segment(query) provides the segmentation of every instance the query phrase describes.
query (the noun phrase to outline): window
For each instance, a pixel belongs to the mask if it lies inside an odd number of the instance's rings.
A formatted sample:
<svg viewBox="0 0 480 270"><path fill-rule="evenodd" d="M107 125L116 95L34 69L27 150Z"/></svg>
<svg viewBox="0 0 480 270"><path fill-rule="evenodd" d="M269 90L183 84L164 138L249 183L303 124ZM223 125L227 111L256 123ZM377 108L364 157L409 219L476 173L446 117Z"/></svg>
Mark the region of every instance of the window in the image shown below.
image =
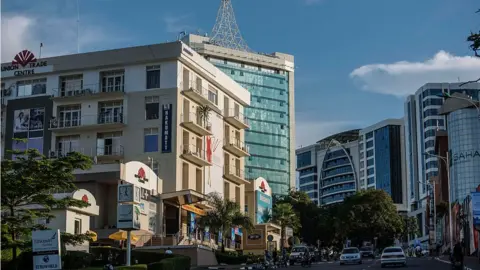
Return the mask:
<svg viewBox="0 0 480 270"><path fill-rule="evenodd" d="M374 174L374 168L369 168L367 171L367 175L371 175Z"/></svg>
<svg viewBox="0 0 480 270"><path fill-rule="evenodd" d="M159 131L158 128L146 128L144 131L144 152L158 152Z"/></svg>
<svg viewBox="0 0 480 270"><path fill-rule="evenodd" d="M240 71L240 76L244 76L244 72L242 71Z"/></svg>
<svg viewBox="0 0 480 270"><path fill-rule="evenodd" d="M208 96L208 100L215 104L216 105L218 105L218 91L215 89L210 85L209 84Z"/></svg>
<svg viewBox="0 0 480 270"><path fill-rule="evenodd" d="M146 67L147 83L147 87L145 88L149 89L160 88L160 65L154 65L152 66L148 66Z"/></svg>
<svg viewBox="0 0 480 270"><path fill-rule="evenodd" d="M80 136L78 135L73 135L71 136L67 136L57 137L57 141L56 156L65 155L70 152L79 151L80 140Z"/></svg>
<svg viewBox="0 0 480 270"><path fill-rule="evenodd" d="M373 147L373 140L369 141L368 141L366 145L367 149Z"/></svg>
<svg viewBox="0 0 480 270"><path fill-rule="evenodd" d="M366 134L366 138L367 140L371 138L373 138L373 132L370 132Z"/></svg>
<svg viewBox="0 0 480 270"><path fill-rule="evenodd" d="M120 131L116 131L118 132L100 133L97 136L97 147L96 152L98 156L111 155L118 155L123 153L123 147L121 144L122 132Z"/></svg>
<svg viewBox="0 0 480 270"><path fill-rule="evenodd" d="M60 78L60 96L71 96L83 94L82 92L83 88L83 75L72 75L70 76L64 76Z"/></svg>
<svg viewBox="0 0 480 270"><path fill-rule="evenodd" d="M259 96L257 99L258 104L259 103L261 103L261 98Z"/></svg>
<svg viewBox="0 0 480 270"><path fill-rule="evenodd" d="M58 107L58 113L57 115L59 119L58 120L58 124L57 122L58 127L72 127L81 125L81 109L80 105L68 105L70 106L66 106Z"/></svg>
<svg viewBox="0 0 480 270"><path fill-rule="evenodd" d="M367 162L367 166L371 166L374 165L374 159L372 158L373 159L368 159Z"/></svg>
<svg viewBox="0 0 480 270"><path fill-rule="evenodd" d="M159 118L159 96L148 96L146 97L145 98L145 116L146 120L160 119Z"/></svg>
<svg viewBox="0 0 480 270"><path fill-rule="evenodd" d="M284 95L284 91L280 91L280 95Z"/></svg>
<svg viewBox="0 0 480 270"><path fill-rule="evenodd" d="M373 150L368 150L367 153L367 157L369 157L373 156L374 152Z"/></svg>
<svg viewBox="0 0 480 270"><path fill-rule="evenodd" d="M280 118L284 118L284 113L280 113Z"/></svg>
<svg viewBox="0 0 480 270"><path fill-rule="evenodd" d="M34 80L21 81L17 82L17 96L19 97L35 95L41 94L45 94L46 92L46 78Z"/></svg>
<svg viewBox="0 0 480 270"><path fill-rule="evenodd" d="M233 75L235 75L235 72L232 68L231 73Z"/></svg>
<svg viewBox="0 0 480 270"><path fill-rule="evenodd" d="M123 70L121 71L115 71L105 72L101 73L102 81L101 79L102 84L101 91L104 92L123 92L124 90L124 72Z"/></svg>
<svg viewBox="0 0 480 270"><path fill-rule="evenodd" d="M82 234L82 229L81 224L82 226L82 220L77 218L75 218L74 223L74 233L75 235Z"/></svg>
<svg viewBox="0 0 480 270"><path fill-rule="evenodd" d="M284 106L284 102L282 100L280 103L280 106Z"/></svg>
<svg viewBox="0 0 480 270"><path fill-rule="evenodd" d="M159 163L156 161L147 161L150 163L148 163L155 174L158 176L159 170Z"/></svg>
<svg viewBox="0 0 480 270"><path fill-rule="evenodd" d="M123 121L123 101L109 101L105 102L100 102L99 105L99 116L98 118L99 124L112 123L122 123Z"/></svg>
<svg viewBox="0 0 480 270"><path fill-rule="evenodd" d="M284 79L280 79L280 84L284 84Z"/></svg>

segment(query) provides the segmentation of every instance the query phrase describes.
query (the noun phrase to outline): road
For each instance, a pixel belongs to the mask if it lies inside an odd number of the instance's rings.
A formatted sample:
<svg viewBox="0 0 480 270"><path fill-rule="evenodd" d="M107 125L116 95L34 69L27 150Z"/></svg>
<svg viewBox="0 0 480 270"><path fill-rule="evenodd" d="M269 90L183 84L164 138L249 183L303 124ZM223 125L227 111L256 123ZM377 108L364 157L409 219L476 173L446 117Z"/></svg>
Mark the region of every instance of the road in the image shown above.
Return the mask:
<svg viewBox="0 0 480 270"><path fill-rule="evenodd" d="M408 258L407 263L407 267L395 267L381 268L379 260L364 260L362 265L341 265L337 262L323 262L318 264L312 265L311 269L334 270L361 270L392 269L396 269L429 270L450 270L452 269L450 264L444 263L431 258ZM299 266L293 266L286 269L306 269Z"/></svg>

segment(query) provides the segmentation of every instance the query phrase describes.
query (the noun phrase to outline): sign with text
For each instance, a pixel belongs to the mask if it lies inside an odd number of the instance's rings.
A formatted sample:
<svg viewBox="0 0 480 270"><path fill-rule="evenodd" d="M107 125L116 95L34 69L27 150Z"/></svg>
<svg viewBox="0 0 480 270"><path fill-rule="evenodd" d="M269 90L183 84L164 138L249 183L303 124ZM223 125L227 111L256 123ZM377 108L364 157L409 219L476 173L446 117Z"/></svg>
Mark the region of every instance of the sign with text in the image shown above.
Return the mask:
<svg viewBox="0 0 480 270"><path fill-rule="evenodd" d="M477 231L480 227L480 192L472 192L471 195L472 210L473 222L474 227L477 228Z"/></svg>
<svg viewBox="0 0 480 270"><path fill-rule="evenodd" d="M1 65L1 76L4 77L20 76L33 75L41 73L52 72L54 67L48 65L47 61L38 61L35 56L32 52L27 50L23 50L16 55L10 65Z"/></svg>
<svg viewBox="0 0 480 270"><path fill-rule="evenodd" d="M255 190L256 196L256 215L257 221L256 219L257 224L261 224L264 223L264 218L266 213L270 213L271 215L272 203L272 197L266 194L261 191L257 190L256 192Z"/></svg>
<svg viewBox="0 0 480 270"><path fill-rule="evenodd" d="M32 231L32 242L33 268L34 270L45 269L51 270L52 269L62 269L62 266L60 254L61 249L60 240L60 230L45 230L41 231Z"/></svg>
<svg viewBox="0 0 480 270"><path fill-rule="evenodd" d="M118 205L117 214L117 228L121 229L130 230L136 230L140 229L140 216L141 212L138 206L137 205L125 204L120 204Z"/></svg>
<svg viewBox="0 0 480 270"><path fill-rule="evenodd" d="M118 185L118 193L117 200L118 198L118 203L133 203L137 204L140 203L141 195L141 191L140 187L137 187L132 184L122 184Z"/></svg>
<svg viewBox="0 0 480 270"><path fill-rule="evenodd" d="M182 205L182 209L186 210L193 213L197 214L201 216L205 216L206 214L207 213L203 210L191 205Z"/></svg>
<svg viewBox="0 0 480 270"><path fill-rule="evenodd" d="M171 143L172 133L172 104L164 104L162 107L162 116L163 114L162 121L162 153L171 153L172 149Z"/></svg>

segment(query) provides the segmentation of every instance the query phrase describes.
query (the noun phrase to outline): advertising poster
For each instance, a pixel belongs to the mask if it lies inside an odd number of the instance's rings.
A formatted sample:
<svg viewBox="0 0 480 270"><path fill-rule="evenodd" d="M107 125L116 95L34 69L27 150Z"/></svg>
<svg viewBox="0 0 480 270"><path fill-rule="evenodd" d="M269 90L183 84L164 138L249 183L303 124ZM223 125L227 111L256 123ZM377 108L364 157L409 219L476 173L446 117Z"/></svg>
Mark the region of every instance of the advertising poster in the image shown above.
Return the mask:
<svg viewBox="0 0 480 270"><path fill-rule="evenodd" d="M154 212L150 211L148 215L148 221L149 219L148 227L149 231L155 233L156 229L156 212Z"/></svg>
<svg viewBox="0 0 480 270"><path fill-rule="evenodd" d="M140 229L140 209L135 205L131 205L127 204L123 205L119 204L118 206L117 215L117 228L122 229L128 229L133 230Z"/></svg>
<svg viewBox="0 0 480 270"><path fill-rule="evenodd" d="M480 228L480 192L472 192L471 195L472 210L473 224L476 229Z"/></svg>
<svg viewBox="0 0 480 270"><path fill-rule="evenodd" d="M264 218L266 211L271 211L272 205L272 201L271 196L268 195L262 192L257 190L256 193L256 204L257 202L256 209L257 223L260 224L264 223Z"/></svg>
<svg viewBox="0 0 480 270"><path fill-rule="evenodd" d="M44 129L45 109L43 108L33 108L35 109L30 109L30 114L29 131L35 131L42 130Z"/></svg>
<svg viewBox="0 0 480 270"><path fill-rule="evenodd" d="M55 269L62 269L62 266L60 252L60 230L44 230L42 231L32 231L32 248L34 269L46 269L50 270Z"/></svg>
<svg viewBox="0 0 480 270"><path fill-rule="evenodd" d="M18 110L14 111L14 128L13 132L15 133L24 132L28 132L29 127L30 111L29 109L24 109L22 110Z"/></svg>

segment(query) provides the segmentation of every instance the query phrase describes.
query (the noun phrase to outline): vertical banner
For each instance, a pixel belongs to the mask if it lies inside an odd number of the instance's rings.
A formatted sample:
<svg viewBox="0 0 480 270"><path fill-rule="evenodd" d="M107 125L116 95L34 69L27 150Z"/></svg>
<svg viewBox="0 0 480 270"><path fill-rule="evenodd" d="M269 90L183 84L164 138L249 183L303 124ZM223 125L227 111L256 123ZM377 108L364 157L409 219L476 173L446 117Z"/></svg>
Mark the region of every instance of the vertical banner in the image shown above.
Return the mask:
<svg viewBox="0 0 480 270"><path fill-rule="evenodd" d="M172 149L171 145L172 129L172 104L166 104L162 105L163 116L162 121L162 153L171 153Z"/></svg>
<svg viewBox="0 0 480 270"><path fill-rule="evenodd" d="M472 212L473 222L474 228L478 229L476 230L480 229L480 192L472 192L471 195L471 200L472 208L471 206Z"/></svg>

